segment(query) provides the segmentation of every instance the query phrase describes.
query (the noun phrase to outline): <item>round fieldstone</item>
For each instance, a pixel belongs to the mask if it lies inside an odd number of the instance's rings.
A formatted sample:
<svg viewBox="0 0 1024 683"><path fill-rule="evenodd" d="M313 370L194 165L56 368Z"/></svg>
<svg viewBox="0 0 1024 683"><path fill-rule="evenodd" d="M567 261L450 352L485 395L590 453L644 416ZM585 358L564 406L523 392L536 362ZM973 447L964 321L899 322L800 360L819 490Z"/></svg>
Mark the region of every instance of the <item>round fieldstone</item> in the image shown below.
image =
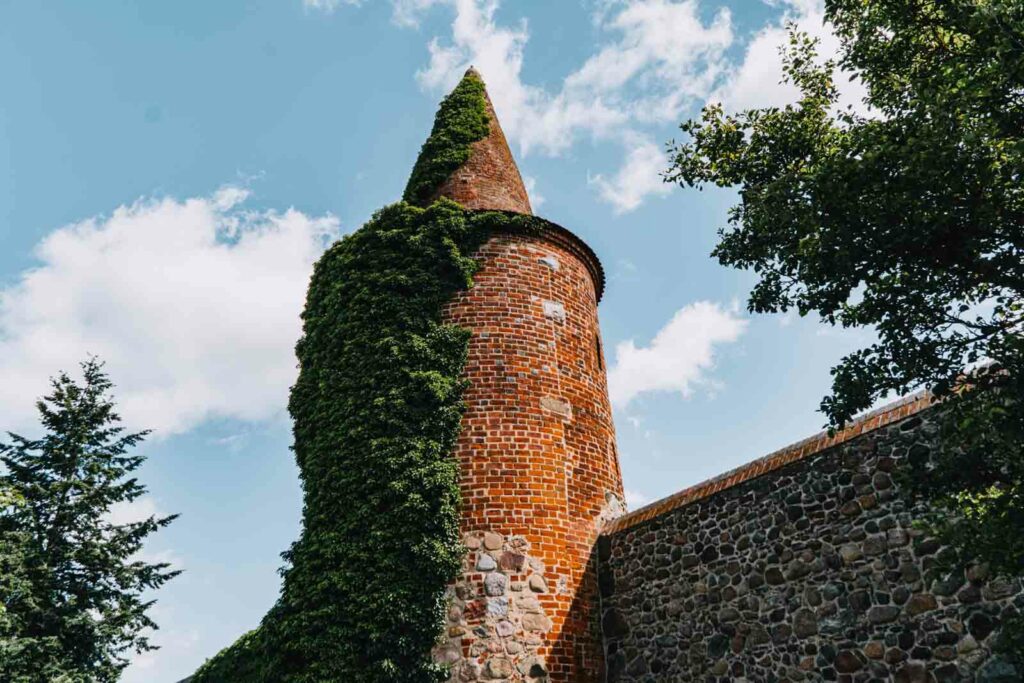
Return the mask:
<svg viewBox="0 0 1024 683"><path fill-rule="evenodd" d="M525 614L522 619L522 625L524 630L538 632L548 632L552 626L551 620L541 614Z"/></svg>
<svg viewBox="0 0 1024 683"><path fill-rule="evenodd" d="M908 615L915 616L938 608L938 603L934 595L928 594L918 594L911 597L905 608Z"/></svg>
<svg viewBox="0 0 1024 683"><path fill-rule="evenodd" d="M498 573L491 573L486 576L484 581L485 593L489 596L500 596L504 594L507 588L508 580L505 575Z"/></svg>
<svg viewBox="0 0 1024 683"><path fill-rule="evenodd" d="M847 650L843 650L838 653L834 662L834 666L837 672L842 673L853 673L860 670L864 664L854 651Z"/></svg>
<svg viewBox="0 0 1024 683"><path fill-rule="evenodd" d="M497 597L493 598L490 598L487 602L486 610L488 615L493 616L502 617L508 615L509 600L505 597Z"/></svg>
<svg viewBox="0 0 1024 683"><path fill-rule="evenodd" d="M989 659L981 668L978 672L976 681L979 683L1019 683L1022 679L1022 673L1007 659L1002 656L996 656Z"/></svg>
<svg viewBox="0 0 1024 683"><path fill-rule="evenodd" d="M928 673L926 667L923 663L915 662L908 662L895 675L894 680L898 683L928 683Z"/></svg>
<svg viewBox="0 0 1024 683"><path fill-rule="evenodd" d="M806 609L800 609L794 614L793 627L794 634L799 638L806 638L818 634L818 623L817 618L813 611Z"/></svg>
<svg viewBox="0 0 1024 683"><path fill-rule="evenodd" d="M858 544L845 544L839 548L839 553L844 563L850 564L864 556Z"/></svg>
<svg viewBox="0 0 1024 683"><path fill-rule="evenodd" d="M541 660L537 656L532 656L519 661L516 667L521 674L533 677L544 676L548 673Z"/></svg>
<svg viewBox="0 0 1024 683"><path fill-rule="evenodd" d="M988 573L989 575L988 564L981 563L983 564L973 564L967 568L967 580L975 584L982 584L988 581Z"/></svg>
<svg viewBox="0 0 1024 683"><path fill-rule="evenodd" d="M893 622L899 616L900 610L898 607L889 605L879 605L871 608L868 612L868 617L871 622L876 624Z"/></svg>
<svg viewBox="0 0 1024 683"><path fill-rule="evenodd" d="M489 532L485 532L483 540L483 544L486 549L493 551L501 549L503 542L503 537L497 533Z"/></svg>
<svg viewBox="0 0 1024 683"><path fill-rule="evenodd" d="M968 623L968 630L977 640L982 641L990 635L995 628L996 625L993 619L984 613L976 613L969 618Z"/></svg>
<svg viewBox="0 0 1024 683"><path fill-rule="evenodd" d="M725 653L729 645L729 638L722 634L715 634L709 639L707 648L708 656L715 659L722 657Z"/></svg>
<svg viewBox="0 0 1024 683"><path fill-rule="evenodd" d="M883 534L869 536L864 542L864 552L870 556L875 556L883 554L887 548L886 538Z"/></svg>
<svg viewBox="0 0 1024 683"><path fill-rule="evenodd" d="M517 597L515 603L516 607L526 613L539 613L542 611L538 599L532 595L527 595Z"/></svg>
<svg viewBox="0 0 1024 683"><path fill-rule="evenodd" d="M476 564L477 571L487 572L495 570L497 568L497 564L493 557L487 554L480 554Z"/></svg>
<svg viewBox="0 0 1024 683"><path fill-rule="evenodd" d="M513 669L511 662L507 659L503 658L492 658L487 661L486 668L487 676L493 679L499 679L506 678L512 675Z"/></svg>

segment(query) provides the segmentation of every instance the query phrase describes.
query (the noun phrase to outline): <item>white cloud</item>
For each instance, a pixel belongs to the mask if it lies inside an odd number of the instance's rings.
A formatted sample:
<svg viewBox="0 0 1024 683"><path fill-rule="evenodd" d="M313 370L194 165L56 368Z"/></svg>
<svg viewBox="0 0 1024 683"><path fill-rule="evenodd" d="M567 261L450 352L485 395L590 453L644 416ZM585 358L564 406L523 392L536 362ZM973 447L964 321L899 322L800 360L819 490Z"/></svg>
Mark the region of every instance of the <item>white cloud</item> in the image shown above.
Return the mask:
<svg viewBox="0 0 1024 683"><path fill-rule="evenodd" d="M592 98L595 93L611 96L613 103L629 113L631 118L638 121L676 122L684 107L709 91L720 69L719 62L724 52L733 41L730 12L723 8L706 24L699 18L699 4L695 1L641 0L635 2L606 5L599 24L604 30L618 34L618 40L604 46L565 81L565 90ZM621 9L617 13L607 11L613 6Z"/></svg>
<svg viewBox="0 0 1024 683"><path fill-rule="evenodd" d="M535 151L550 155L562 155L583 139L596 143L613 143L626 150L618 170L597 173L590 183L600 197L620 213L634 210L649 198L672 192L656 175L667 165L652 140L668 138L672 133L665 128L691 116L694 106L709 101L724 101L729 108L777 105L793 101L798 93L791 85L780 84L782 73L778 48L786 42L788 20L822 40L822 55L834 54L840 42L824 22L823 0L766 0L783 8L780 16L749 38L742 62L734 63L727 51L738 43L729 10L723 8L708 17L697 0L595 0L592 16L599 42L592 53L552 89L524 83L522 72L530 31L525 18L502 24L496 18L501 0L391 0L395 24L417 27L425 12L442 6L453 14L449 35L428 38L429 62L415 74L422 87L436 93L449 91L471 64L483 74L507 135L523 156ZM856 82L842 85L842 105L852 104L862 113L863 88ZM305 0L334 6L341 0Z"/></svg>
<svg viewBox="0 0 1024 683"><path fill-rule="evenodd" d="M783 106L798 100L799 90L792 83L783 83L783 66L780 48L788 44L787 22L793 22L802 31L819 40L819 57L827 58L837 54L840 48L840 40L825 21L823 0L784 0L785 12L777 21L762 28L749 42L742 62L729 68L727 77L708 98L713 101L721 101L727 110L734 110L773 106ZM861 101L867 92L861 82L840 74L836 81L840 91L840 108L851 106L862 115L870 112Z"/></svg>
<svg viewBox="0 0 1024 683"><path fill-rule="evenodd" d="M428 65L416 73L421 86L438 92L452 88L468 66L475 65L484 76L506 133L524 155L536 150L552 155L564 154L581 136L624 144L628 150L623 165L609 185L595 184L601 196L621 211L633 210L650 194L665 194L652 172L652 145L636 132L637 127L678 120L687 106L709 94L721 69L720 58L733 39L729 12L721 9L708 23L701 22L697 1L644 0L604 3L595 20L606 39L598 51L564 79L559 90L551 91L524 83L521 74L529 31L525 19L506 27L495 21L498 0L396 0L395 10L402 23L415 23L423 10L443 4L455 11L450 40L430 39ZM640 149L629 147L640 140Z"/></svg>
<svg viewBox="0 0 1024 683"><path fill-rule="evenodd" d="M616 133L619 125L655 119L675 121L684 105L707 94L719 69L718 59L733 40L729 11L720 10L708 24L701 23L697 1L639 0L612 3L618 11L602 13L599 28L612 38L565 79L558 93L525 84L521 77L525 46L530 36L525 19L512 27L498 25L493 17L500 4L497 0L398 1L403 16L416 16L414 12L445 3L454 10L451 39L446 45L435 37L429 43L430 61L416 76L426 88L445 90L452 88L468 66L475 65L484 75L506 131L526 152L535 147L555 155L571 145L578 131L602 136Z"/></svg>
<svg viewBox="0 0 1024 683"><path fill-rule="evenodd" d="M307 8L331 13L341 5L358 6L362 4L362 0L303 0L303 5Z"/></svg>
<svg viewBox="0 0 1024 683"><path fill-rule="evenodd" d="M615 408L624 408L640 394L651 392L675 392L689 397L695 385L708 384L707 371L713 368L715 346L736 341L746 328L748 322L738 316L735 310L728 310L715 303L701 301L682 307L654 337L648 347L637 347L632 339L616 345L616 362L609 372L609 393Z"/></svg>
<svg viewBox="0 0 1024 683"><path fill-rule="evenodd" d="M154 516L158 517L167 516L159 508L155 500L149 496L143 496L131 501L123 501L115 503L109 511L106 517L109 522L116 525L122 525L144 521Z"/></svg>
<svg viewBox="0 0 1024 683"><path fill-rule="evenodd" d="M624 492L626 505L630 509L636 509L652 502L652 499L644 494L635 490L627 489Z"/></svg>
<svg viewBox="0 0 1024 683"><path fill-rule="evenodd" d="M540 193L537 187L537 182L535 177L531 176L523 176L524 185L530 199L531 206L535 211L546 202L546 197Z"/></svg>
<svg viewBox="0 0 1024 683"><path fill-rule="evenodd" d="M629 149L624 163L610 180L599 174L588 178L588 183L597 187L601 197L613 206L617 214L631 211L639 207L647 196L668 194L674 188L663 181L660 174L668 168L668 160L664 150L652 141L631 136L626 143Z"/></svg>
<svg viewBox="0 0 1024 683"><path fill-rule="evenodd" d="M450 0L391 0L393 9L393 20L399 25L413 27L418 26L421 15L430 8L436 5L452 1Z"/></svg>
<svg viewBox="0 0 1024 683"><path fill-rule="evenodd" d="M248 197L246 189L228 186L209 197L149 199L118 207L111 215L95 217L57 229L42 240L34 252L41 264L22 273L19 281L0 291L0 405L5 427L23 431L35 425L34 399L47 391L47 378L62 370L73 371L86 354L95 354L107 363L120 413L130 429L154 428L161 436L184 431L212 416L261 421L282 411L297 370L292 348L300 333L299 316L311 267L339 226L333 216L313 218L291 208L285 212L244 210L241 205Z"/></svg>
<svg viewBox="0 0 1024 683"><path fill-rule="evenodd" d="M157 645L159 649L143 653L133 653L130 658L131 663L120 678L121 683L149 683L155 680L167 681L170 671L184 675L182 670L184 662L196 662L201 654L202 634L198 629L186 626L181 622L187 622L175 609L159 601L148 613L160 626L159 630L147 632L153 644Z"/></svg>

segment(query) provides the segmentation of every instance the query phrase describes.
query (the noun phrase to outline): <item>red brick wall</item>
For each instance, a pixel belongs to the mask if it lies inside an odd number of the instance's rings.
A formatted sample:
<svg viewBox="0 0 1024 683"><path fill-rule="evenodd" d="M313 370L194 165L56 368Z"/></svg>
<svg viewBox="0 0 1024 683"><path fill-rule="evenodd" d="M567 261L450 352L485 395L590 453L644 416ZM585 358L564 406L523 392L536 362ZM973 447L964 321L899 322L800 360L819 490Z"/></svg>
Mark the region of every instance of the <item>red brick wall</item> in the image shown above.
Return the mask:
<svg viewBox="0 0 1024 683"><path fill-rule="evenodd" d="M507 210L525 214L532 214L528 195L489 97L485 92L486 106L489 119L489 132L486 137L472 144L470 156L464 164L453 172L437 190L431 200L441 196L448 197L470 209Z"/></svg>
<svg viewBox="0 0 1024 683"><path fill-rule="evenodd" d="M622 510L622 490L597 319L597 294L593 266L589 270L579 248L563 234L555 239L515 234L496 234L478 253L482 263L473 287L449 304L446 318L473 331L469 349L467 408L456 452L460 467L463 508L461 527L470 549L464 577L453 589L448 642L441 650L442 660L453 665L453 680L487 679L568 681L579 683L602 680L603 668L597 609L595 542L603 522Z"/></svg>

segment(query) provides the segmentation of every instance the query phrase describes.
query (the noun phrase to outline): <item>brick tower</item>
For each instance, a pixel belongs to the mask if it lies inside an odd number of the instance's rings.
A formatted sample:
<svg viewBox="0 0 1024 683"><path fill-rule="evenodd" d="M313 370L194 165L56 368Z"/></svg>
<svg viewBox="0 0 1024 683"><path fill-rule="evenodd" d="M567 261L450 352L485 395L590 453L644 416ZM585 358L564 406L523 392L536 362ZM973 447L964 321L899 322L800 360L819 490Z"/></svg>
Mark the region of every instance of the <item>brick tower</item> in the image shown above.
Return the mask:
<svg viewBox="0 0 1024 683"><path fill-rule="evenodd" d="M596 309L605 277L595 253L578 237L556 224L534 217L529 231L493 234L476 255L481 265L473 287L448 304L446 319L472 331L466 372L469 380L462 432L456 448L463 501L461 527L468 550L462 578L453 586L446 639L436 652L438 660L452 665L453 681L496 680L586 683L603 680L595 549L596 538L603 523L623 512L622 489ZM436 192L472 209L505 211L532 215L528 195L488 98L489 134L473 144L468 160ZM480 78L471 68L465 78Z"/></svg>

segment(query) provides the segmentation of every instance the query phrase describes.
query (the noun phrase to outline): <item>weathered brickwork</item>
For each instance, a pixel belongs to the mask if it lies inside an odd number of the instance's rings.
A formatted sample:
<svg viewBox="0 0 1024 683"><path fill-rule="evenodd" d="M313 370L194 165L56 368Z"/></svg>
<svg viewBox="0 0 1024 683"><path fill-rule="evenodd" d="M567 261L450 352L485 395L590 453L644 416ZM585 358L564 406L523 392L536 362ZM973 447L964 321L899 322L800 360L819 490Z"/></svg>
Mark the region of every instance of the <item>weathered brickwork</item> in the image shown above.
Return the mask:
<svg viewBox="0 0 1024 683"><path fill-rule="evenodd" d="M444 196L458 202L467 208L475 209L505 210L525 214L532 213L527 191L512 155L489 97L485 92L487 112L489 116L489 134L484 138L472 144L470 157L461 167L454 171L438 189L433 198Z"/></svg>
<svg viewBox="0 0 1024 683"><path fill-rule="evenodd" d="M602 283L600 267L588 248L566 231L553 225L539 235L497 234L476 254L482 265L473 287L449 304L445 318L472 331L466 375L469 381L462 433L454 454L459 461L462 496L462 529L469 549L464 577L453 586L448 640L438 651L438 659L453 665L453 680L559 681L585 683L603 680L601 639L598 619L595 544L601 525L622 512L622 491L597 320L597 303Z"/></svg>
<svg viewBox="0 0 1024 683"><path fill-rule="evenodd" d="M882 419L823 450L788 456L789 462L770 464L770 458L724 476L703 489L694 488L653 514L644 510L616 521L616 529L600 541L602 617L610 682L717 681L821 681L862 682L1021 681L1023 676L991 649L1001 619L1024 606L1021 582L990 576L982 565L949 575L937 569L942 546L912 524L921 513L898 489L896 474L910 457L927 457L934 441L934 409L911 414L906 401Z"/></svg>

